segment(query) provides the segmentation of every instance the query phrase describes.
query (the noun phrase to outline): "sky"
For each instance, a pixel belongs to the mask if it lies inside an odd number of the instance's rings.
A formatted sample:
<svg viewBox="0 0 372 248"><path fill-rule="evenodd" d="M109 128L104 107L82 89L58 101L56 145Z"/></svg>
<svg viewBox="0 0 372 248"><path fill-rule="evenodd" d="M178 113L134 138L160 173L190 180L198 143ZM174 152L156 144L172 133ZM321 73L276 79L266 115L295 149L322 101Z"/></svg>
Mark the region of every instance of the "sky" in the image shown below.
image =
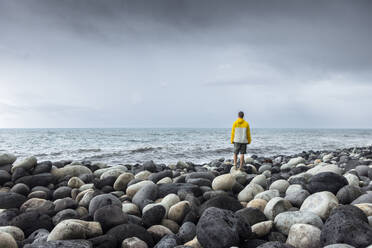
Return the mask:
<svg viewBox="0 0 372 248"><path fill-rule="evenodd" d="M245 111L246 119L253 128L273 127L278 128L372 128L372 14L372 1L354 1L332 0L325 1L213 0L32 0L0 0L0 128L91 127L230 127L239 110Z"/></svg>

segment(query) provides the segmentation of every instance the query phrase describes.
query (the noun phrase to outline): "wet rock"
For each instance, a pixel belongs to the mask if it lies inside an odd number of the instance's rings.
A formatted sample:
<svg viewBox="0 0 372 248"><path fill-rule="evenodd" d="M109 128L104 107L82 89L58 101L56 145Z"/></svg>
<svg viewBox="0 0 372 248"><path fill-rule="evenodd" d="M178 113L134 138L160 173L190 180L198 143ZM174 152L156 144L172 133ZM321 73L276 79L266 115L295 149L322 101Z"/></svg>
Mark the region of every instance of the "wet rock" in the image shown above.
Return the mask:
<svg viewBox="0 0 372 248"><path fill-rule="evenodd" d="M162 238L156 245L154 248L172 248L177 247L178 242L177 237L173 234L169 234L162 237Z"/></svg>
<svg viewBox="0 0 372 248"><path fill-rule="evenodd" d="M66 186L61 186L63 187L60 187L53 192L53 198L55 199L59 199L67 197L71 197L71 190L72 190L71 188Z"/></svg>
<svg viewBox="0 0 372 248"><path fill-rule="evenodd" d="M80 217L80 216L76 210L70 209L66 209L57 213L52 219L54 225L56 225L60 222L67 219L79 219Z"/></svg>
<svg viewBox="0 0 372 248"><path fill-rule="evenodd" d="M11 181L11 176L8 172L4 170L0 170L0 185L2 185L6 183L7 182Z"/></svg>
<svg viewBox="0 0 372 248"><path fill-rule="evenodd" d="M246 207L249 208L256 208L260 210L262 212L264 212L264 210L267 204L267 201L262 199L255 199L251 200L251 201L247 203Z"/></svg>
<svg viewBox="0 0 372 248"><path fill-rule="evenodd" d="M275 197L279 197L280 196L280 192L276 189L270 189L272 190L267 190L257 194L258 195L255 195L254 199L262 199L268 202L273 198Z"/></svg>
<svg viewBox="0 0 372 248"><path fill-rule="evenodd" d="M52 167L52 163L49 161L45 161L37 164L32 172L32 174L36 175L34 174L48 173L50 172Z"/></svg>
<svg viewBox="0 0 372 248"><path fill-rule="evenodd" d="M20 194L26 196L30 193L30 189L27 185L22 183L17 183L19 184L15 184L11 189L10 192L12 192Z"/></svg>
<svg viewBox="0 0 372 248"><path fill-rule="evenodd" d="M173 175L173 174L171 170L167 170L159 172L155 173L152 173L148 178L148 180L153 181L155 183L156 183L162 179L166 177L171 177L172 179Z"/></svg>
<svg viewBox="0 0 372 248"><path fill-rule="evenodd" d="M57 240L55 241L50 241L38 242L35 244L28 244L23 247L25 248L93 248L92 243L86 240Z"/></svg>
<svg viewBox="0 0 372 248"><path fill-rule="evenodd" d="M367 194L363 194L357 198L353 201L352 202L351 204L369 203L372 203L372 192L367 192Z"/></svg>
<svg viewBox="0 0 372 248"><path fill-rule="evenodd" d="M285 194L286 191L290 184L288 183L289 182L283 179L279 179L281 180L277 180L272 183L269 188L270 190L274 189L278 190L280 194Z"/></svg>
<svg viewBox="0 0 372 248"><path fill-rule="evenodd" d="M23 241L24 239L24 235L23 231L19 228L14 226L0 226L0 233L7 233L11 235L14 239L16 241ZM2 247L1 245L0 247Z"/></svg>
<svg viewBox="0 0 372 248"><path fill-rule="evenodd" d="M32 198L24 202L20 208L20 211L23 212L32 211L36 211L42 214L44 214L53 215L55 206L54 206L53 202L43 199L36 198Z"/></svg>

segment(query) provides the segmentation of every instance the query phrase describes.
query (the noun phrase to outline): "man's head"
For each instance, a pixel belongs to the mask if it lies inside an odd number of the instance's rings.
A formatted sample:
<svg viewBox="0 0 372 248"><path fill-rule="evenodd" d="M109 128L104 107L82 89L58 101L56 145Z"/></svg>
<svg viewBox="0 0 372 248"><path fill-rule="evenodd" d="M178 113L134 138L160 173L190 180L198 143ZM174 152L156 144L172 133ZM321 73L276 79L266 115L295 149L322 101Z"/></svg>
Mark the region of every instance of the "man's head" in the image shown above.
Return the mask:
<svg viewBox="0 0 372 248"><path fill-rule="evenodd" d="M244 116L244 112L240 111L238 114L239 119L240 118L243 118Z"/></svg>

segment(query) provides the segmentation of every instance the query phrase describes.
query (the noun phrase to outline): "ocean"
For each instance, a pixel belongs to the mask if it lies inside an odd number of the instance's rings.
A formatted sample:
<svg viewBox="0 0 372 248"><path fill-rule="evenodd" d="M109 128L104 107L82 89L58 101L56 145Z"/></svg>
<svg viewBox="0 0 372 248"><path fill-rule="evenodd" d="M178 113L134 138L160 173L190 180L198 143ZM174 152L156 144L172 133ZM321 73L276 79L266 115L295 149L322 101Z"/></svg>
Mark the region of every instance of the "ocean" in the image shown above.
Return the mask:
<svg viewBox="0 0 372 248"><path fill-rule="evenodd" d="M151 159L157 163L174 163L180 160L202 163L223 157L232 158L232 146L230 142L230 129L218 128L207 129L203 128L168 129L164 128L152 129L106 128L108 129L88 128L86 129L0 129L0 152L10 152L21 158L33 155L40 161L48 160L55 161L70 159L76 161L88 160L95 162L104 162L110 165L141 163ZM307 150L330 150L340 148L372 145L372 129L252 129L252 144L248 146L248 154L255 154L260 156L281 155L288 155Z"/></svg>

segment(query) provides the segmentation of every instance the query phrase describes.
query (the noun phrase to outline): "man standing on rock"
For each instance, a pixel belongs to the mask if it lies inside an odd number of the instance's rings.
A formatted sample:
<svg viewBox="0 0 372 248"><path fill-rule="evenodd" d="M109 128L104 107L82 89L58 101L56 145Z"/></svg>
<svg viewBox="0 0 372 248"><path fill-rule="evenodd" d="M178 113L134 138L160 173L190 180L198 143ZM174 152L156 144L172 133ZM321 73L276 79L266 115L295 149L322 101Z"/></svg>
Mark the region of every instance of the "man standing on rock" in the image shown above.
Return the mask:
<svg viewBox="0 0 372 248"><path fill-rule="evenodd" d="M244 115L244 114L241 110L238 114L238 118L234 123L232 128L231 137L231 143L234 144L234 166L236 170L237 168L237 157L240 152L240 166L239 170L243 170L244 158L244 154L246 154L247 146L247 144L250 144L251 142L250 128L248 122L243 119Z"/></svg>

